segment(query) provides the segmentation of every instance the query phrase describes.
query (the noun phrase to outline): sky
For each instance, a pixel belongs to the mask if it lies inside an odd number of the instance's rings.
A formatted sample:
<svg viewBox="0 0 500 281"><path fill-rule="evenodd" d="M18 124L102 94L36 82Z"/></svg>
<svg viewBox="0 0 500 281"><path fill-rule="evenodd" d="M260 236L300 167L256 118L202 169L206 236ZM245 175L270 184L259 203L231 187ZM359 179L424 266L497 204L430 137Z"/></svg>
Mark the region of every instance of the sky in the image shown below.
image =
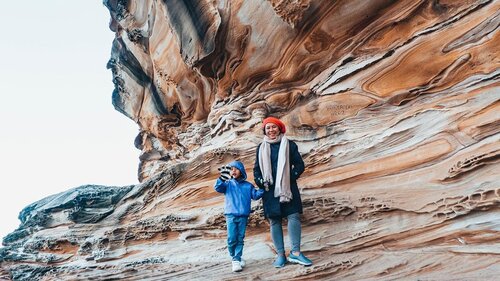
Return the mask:
<svg viewBox="0 0 500 281"><path fill-rule="evenodd" d="M14 231L19 225L18 214L24 207L47 196L86 184L117 186L136 184L139 151L132 144L138 132L138 125L114 109L111 100L113 87L111 70L106 69L114 34L108 27L110 16L102 1L76 0L53 0L47 1L25 0L21 1L1 1L0 24L2 28L0 43L0 238Z"/></svg>

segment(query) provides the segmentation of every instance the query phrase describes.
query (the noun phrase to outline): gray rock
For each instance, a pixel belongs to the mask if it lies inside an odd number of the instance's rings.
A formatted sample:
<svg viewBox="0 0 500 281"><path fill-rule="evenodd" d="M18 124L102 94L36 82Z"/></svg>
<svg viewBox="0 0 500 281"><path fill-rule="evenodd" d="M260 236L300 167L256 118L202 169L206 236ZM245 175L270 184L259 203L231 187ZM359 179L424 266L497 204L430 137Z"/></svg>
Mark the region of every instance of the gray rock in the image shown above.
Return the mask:
<svg viewBox="0 0 500 281"><path fill-rule="evenodd" d="M50 220L50 214L56 212L64 210L68 211L68 218L75 223L95 223L112 213L116 203L127 193L131 190L133 186L117 187L112 187L93 185L87 185L72 189L68 191L53 195L36 202L28 206L21 211L19 218L22 222L21 229L30 226L45 226Z"/></svg>

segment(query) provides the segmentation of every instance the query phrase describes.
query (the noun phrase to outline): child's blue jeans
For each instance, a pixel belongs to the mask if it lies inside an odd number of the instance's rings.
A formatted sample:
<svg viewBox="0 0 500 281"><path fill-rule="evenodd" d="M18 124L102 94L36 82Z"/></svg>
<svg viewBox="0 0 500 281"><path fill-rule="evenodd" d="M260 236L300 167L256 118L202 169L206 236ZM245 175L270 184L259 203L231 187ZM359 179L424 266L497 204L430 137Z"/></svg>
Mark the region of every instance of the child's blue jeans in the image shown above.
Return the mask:
<svg viewBox="0 0 500 281"><path fill-rule="evenodd" d="M231 257L233 261L241 261L241 257L243 252L244 239L245 235L248 218L247 216L242 216L226 215L227 233L227 238L228 250Z"/></svg>

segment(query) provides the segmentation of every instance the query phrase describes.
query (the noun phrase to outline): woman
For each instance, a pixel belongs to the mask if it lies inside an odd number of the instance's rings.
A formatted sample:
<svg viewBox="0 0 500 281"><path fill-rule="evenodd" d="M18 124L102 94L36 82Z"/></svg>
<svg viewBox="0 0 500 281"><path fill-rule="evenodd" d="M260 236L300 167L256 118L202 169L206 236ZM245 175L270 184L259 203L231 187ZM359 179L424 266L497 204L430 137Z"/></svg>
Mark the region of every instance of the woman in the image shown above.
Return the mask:
<svg viewBox="0 0 500 281"><path fill-rule="evenodd" d="M264 216L269 219L271 236L277 252L277 257L273 264L277 268L283 267L287 260L285 255L282 225L282 218L288 218L288 233L291 244L291 249L288 259L289 262L298 263L307 266L312 265L312 262L300 252L301 229L300 216L302 212L302 204L296 180L297 180L304 170L304 163L295 142L288 140L285 135L286 129L285 124L278 119L273 117L267 117L263 122L264 140L257 148L255 165L254 166L254 180L259 187L265 189L263 197Z"/></svg>

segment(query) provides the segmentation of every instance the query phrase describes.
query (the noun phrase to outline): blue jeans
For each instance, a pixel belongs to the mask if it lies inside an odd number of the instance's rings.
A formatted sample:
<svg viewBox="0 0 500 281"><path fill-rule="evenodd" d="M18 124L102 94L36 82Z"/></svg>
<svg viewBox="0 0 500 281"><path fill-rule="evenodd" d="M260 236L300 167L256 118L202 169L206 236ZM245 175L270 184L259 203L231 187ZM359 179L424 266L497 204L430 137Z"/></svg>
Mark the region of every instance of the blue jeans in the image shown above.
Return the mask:
<svg viewBox="0 0 500 281"><path fill-rule="evenodd" d="M290 240L291 246L291 251L300 252L301 234L301 230L300 213L294 213L287 216L288 222L288 235ZM276 219L270 218L270 230L272 239L277 252L280 256L285 254L284 245L283 231L282 226L282 218Z"/></svg>
<svg viewBox="0 0 500 281"><path fill-rule="evenodd" d="M227 233L227 238L228 250L231 257L233 261L241 261L241 257L243 252L244 241L247 224L248 216L242 216L226 215Z"/></svg>

